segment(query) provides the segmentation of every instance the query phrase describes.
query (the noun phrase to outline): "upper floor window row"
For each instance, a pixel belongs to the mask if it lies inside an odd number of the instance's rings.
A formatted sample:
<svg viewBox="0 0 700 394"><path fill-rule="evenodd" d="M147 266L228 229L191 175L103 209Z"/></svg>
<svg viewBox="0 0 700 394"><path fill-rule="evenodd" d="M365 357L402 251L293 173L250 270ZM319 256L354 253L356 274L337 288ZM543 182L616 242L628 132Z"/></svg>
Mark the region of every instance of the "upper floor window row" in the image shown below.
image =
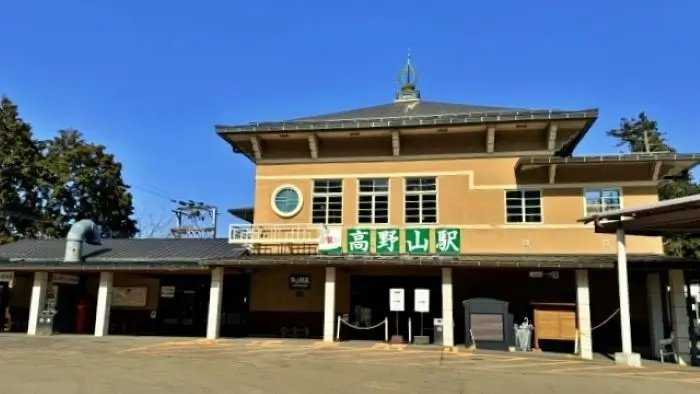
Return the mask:
<svg viewBox="0 0 700 394"><path fill-rule="evenodd" d="M404 202L404 214L405 222L411 224L437 224L437 177L413 177L405 179ZM358 180L357 207L357 221L361 224L388 224L390 211L389 206L389 178L365 178ZM342 180L314 180L312 203L312 223L319 224L341 224L343 207L343 187Z"/></svg>
<svg viewBox="0 0 700 394"><path fill-rule="evenodd" d="M438 194L436 177L411 177L404 179L404 199L403 214L405 224L438 224L438 214L437 201ZM364 178L358 180L357 199L357 223L362 224L390 224L389 178ZM312 208L312 224L341 224L343 209L343 182L339 179L333 180L315 180L313 185ZM505 191L505 218L507 224L530 223L535 224L543 222L543 206L541 189L517 189ZM619 188L601 188L599 189L586 189L584 195L586 215L613 210L621 208L621 192Z"/></svg>

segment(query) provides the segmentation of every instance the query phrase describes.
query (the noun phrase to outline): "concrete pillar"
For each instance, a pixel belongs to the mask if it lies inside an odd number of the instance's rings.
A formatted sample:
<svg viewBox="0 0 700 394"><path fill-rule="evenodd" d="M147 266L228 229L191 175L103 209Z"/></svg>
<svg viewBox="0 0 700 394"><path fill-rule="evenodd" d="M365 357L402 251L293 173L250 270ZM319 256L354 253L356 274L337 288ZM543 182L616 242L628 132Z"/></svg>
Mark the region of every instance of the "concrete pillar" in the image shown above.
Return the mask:
<svg viewBox="0 0 700 394"><path fill-rule="evenodd" d="M648 274L647 277L647 285L646 287L650 337L651 345L650 347L654 359L660 356L660 341L664 339L664 323L663 300L661 289L660 274Z"/></svg>
<svg viewBox="0 0 700 394"><path fill-rule="evenodd" d="M336 280L336 267L326 267L325 284L324 307L323 339L324 342L333 342L335 339L335 329L334 331L336 320L335 312Z"/></svg>
<svg viewBox="0 0 700 394"><path fill-rule="evenodd" d="M28 325L28 329L27 334L32 336L36 335L39 313L44 307L46 299L46 295L48 284L48 272L35 272L34 277L31 295Z"/></svg>
<svg viewBox="0 0 700 394"><path fill-rule="evenodd" d="M682 270L669 270L669 276L670 292L669 296L671 307L671 320L674 339L674 346L679 355L679 364L685 365L689 364L691 344L689 334L690 323L687 312L684 274Z"/></svg>
<svg viewBox="0 0 700 394"><path fill-rule="evenodd" d="M94 335L100 337L108 335L109 330L111 306L113 279L113 272L100 272L99 286L98 290L96 312L95 330Z"/></svg>
<svg viewBox="0 0 700 394"><path fill-rule="evenodd" d="M443 345L446 347L454 347L454 328L453 305L453 295L452 268L442 268L442 308L443 330Z"/></svg>
<svg viewBox="0 0 700 394"><path fill-rule="evenodd" d="M641 366L641 358L639 354L632 352L631 320L629 298L629 287L627 261L625 231L621 228L616 231L617 251L617 266L618 282L620 311L622 352L615 354L615 363L631 366Z"/></svg>
<svg viewBox="0 0 700 394"><path fill-rule="evenodd" d="M577 323L579 335L579 354L581 358L589 360L593 358L591 321L590 304L590 296L588 270L577 270L575 274L576 282L577 312Z"/></svg>
<svg viewBox="0 0 700 394"><path fill-rule="evenodd" d="M212 270L211 275L210 294L208 312L206 337L209 339L216 339L220 337L221 315L221 310L223 290L224 274L224 267L217 267Z"/></svg>

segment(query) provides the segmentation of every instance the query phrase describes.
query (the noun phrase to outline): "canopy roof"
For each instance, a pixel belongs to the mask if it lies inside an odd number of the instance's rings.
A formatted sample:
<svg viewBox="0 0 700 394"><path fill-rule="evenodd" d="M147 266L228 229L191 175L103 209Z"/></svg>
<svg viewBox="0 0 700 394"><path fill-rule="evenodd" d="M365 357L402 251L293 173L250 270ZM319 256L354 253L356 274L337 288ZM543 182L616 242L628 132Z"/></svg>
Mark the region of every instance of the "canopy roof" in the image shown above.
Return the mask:
<svg viewBox="0 0 700 394"><path fill-rule="evenodd" d="M594 222L596 233L614 233L620 228L624 230L627 235L658 236L665 236L679 234L700 235L700 194L667 200L652 204L603 212L587 216L579 220L579 222L587 223Z"/></svg>

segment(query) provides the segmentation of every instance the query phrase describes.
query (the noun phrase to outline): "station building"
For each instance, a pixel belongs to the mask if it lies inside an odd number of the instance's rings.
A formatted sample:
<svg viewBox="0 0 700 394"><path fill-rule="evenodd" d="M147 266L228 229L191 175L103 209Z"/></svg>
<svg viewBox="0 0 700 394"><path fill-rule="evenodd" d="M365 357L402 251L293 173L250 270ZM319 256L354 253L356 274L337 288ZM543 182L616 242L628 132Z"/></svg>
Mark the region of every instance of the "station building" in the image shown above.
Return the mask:
<svg viewBox="0 0 700 394"><path fill-rule="evenodd" d="M23 240L0 248L0 270L13 284L9 303L24 319L17 329L35 333L36 315L59 284L58 305L85 303L92 312L80 331L64 311L65 332L208 336L317 337L330 342L338 338L385 340L386 332L408 340L423 328L432 337L433 318L442 319L442 345L497 342L513 329L506 326L528 318L534 325L537 348L571 351L576 347L583 357L591 358L593 350L614 351L620 347L620 320L614 317L619 308L616 267L618 240L614 234L596 234L592 225L576 221L585 216L658 201L658 182L683 173L700 163L700 155L668 153L575 157L574 150L597 119L598 109L567 110L506 108L424 101L417 87L414 69L408 63L393 101L381 105L284 121L216 127L217 135L256 165L254 206L229 210L246 224L231 224L227 240L104 240L100 246L87 246L77 261L64 261L64 240ZM675 313L687 282L697 276L695 261L664 256L661 237L626 236L625 243L629 266L630 322L635 351L657 355L659 342L684 321ZM504 301L510 320L465 311L464 301ZM414 311L416 289L429 290L429 309L422 315ZM390 310L390 289L403 289L403 313ZM372 327L384 321L385 330L355 329Z"/></svg>

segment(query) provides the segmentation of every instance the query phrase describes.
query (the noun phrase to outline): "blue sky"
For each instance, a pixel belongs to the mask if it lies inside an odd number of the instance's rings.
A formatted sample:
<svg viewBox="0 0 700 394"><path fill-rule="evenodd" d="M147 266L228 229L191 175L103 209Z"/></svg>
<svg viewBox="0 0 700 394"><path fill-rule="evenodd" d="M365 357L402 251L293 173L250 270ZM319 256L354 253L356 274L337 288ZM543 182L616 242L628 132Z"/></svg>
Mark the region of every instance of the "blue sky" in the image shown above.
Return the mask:
<svg viewBox="0 0 700 394"><path fill-rule="evenodd" d="M39 137L47 137L60 128L76 127L90 140L106 145L124 164L124 178L133 187L139 217L162 217L171 205L162 196L200 201L226 208L253 204L253 165L232 153L230 147L215 135L213 125L276 120L386 103L393 99L397 72L404 62L407 48L412 48L413 62L420 74L419 87L425 100L470 104L571 109L600 108L600 119L576 153L616 153L614 142L604 136L605 131L617 125L620 117L631 117L643 110L669 134L670 141L683 152L700 152L700 75L700 2L696 0L655 1L647 0L590 0L581 2L555 0L427 1L361 0L350 2L308 0L299 2L262 0L139 1L49 1L27 0L4 2L0 19L0 92L14 100ZM219 236L232 218L222 213Z"/></svg>

